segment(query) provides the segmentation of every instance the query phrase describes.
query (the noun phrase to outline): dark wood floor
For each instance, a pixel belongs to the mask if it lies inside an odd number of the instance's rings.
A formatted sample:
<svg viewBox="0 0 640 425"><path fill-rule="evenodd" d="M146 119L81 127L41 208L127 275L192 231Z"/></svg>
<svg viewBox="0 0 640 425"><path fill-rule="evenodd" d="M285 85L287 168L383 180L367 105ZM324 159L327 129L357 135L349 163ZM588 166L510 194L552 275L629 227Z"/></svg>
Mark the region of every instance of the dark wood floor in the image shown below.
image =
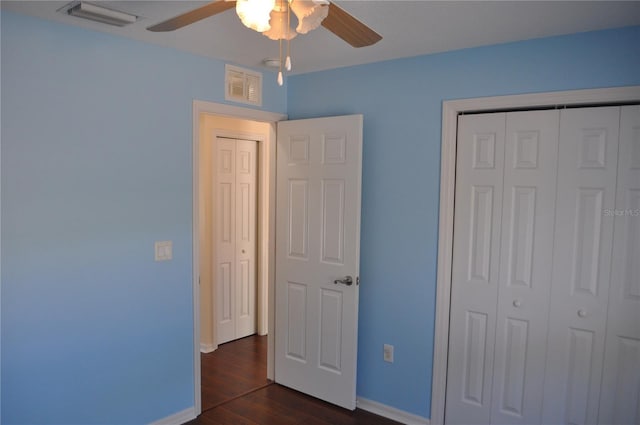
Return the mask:
<svg viewBox="0 0 640 425"><path fill-rule="evenodd" d="M285 425L397 425L398 423L359 409L352 412L327 403L276 384L273 384L220 405L205 412L195 420L189 422L184 425L262 425L266 424Z"/></svg>
<svg viewBox="0 0 640 425"><path fill-rule="evenodd" d="M259 425L268 424L287 425L291 424L318 425L390 425L398 423L359 409L352 412L279 385L266 381L267 337L252 336L221 345L215 352L201 355L202 365L202 413L198 418L183 425Z"/></svg>
<svg viewBox="0 0 640 425"><path fill-rule="evenodd" d="M201 382L202 394L202 412L248 392L267 385L267 336L260 336L254 335L221 345L213 353L201 354L201 360L202 378Z"/></svg>

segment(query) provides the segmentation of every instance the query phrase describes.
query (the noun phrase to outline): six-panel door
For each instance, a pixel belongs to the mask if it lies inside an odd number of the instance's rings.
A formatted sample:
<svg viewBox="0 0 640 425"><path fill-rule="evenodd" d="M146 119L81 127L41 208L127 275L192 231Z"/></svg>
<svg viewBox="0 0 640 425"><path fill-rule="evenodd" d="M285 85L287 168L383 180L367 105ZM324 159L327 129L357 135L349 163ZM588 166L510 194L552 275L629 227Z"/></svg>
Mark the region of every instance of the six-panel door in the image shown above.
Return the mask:
<svg viewBox="0 0 640 425"><path fill-rule="evenodd" d="M349 409L355 409L355 386L357 347L359 241L362 131L362 115L279 122L278 127L277 164L276 271L276 294L275 377L277 382ZM352 277L352 285L341 283L348 276Z"/></svg>
<svg viewBox="0 0 640 425"><path fill-rule="evenodd" d="M255 333L256 327L256 222L257 150L256 141L217 137L214 152L216 171L214 189L215 193L216 223L214 233L216 248L215 278L216 282L216 309L217 343L219 344L247 336Z"/></svg>

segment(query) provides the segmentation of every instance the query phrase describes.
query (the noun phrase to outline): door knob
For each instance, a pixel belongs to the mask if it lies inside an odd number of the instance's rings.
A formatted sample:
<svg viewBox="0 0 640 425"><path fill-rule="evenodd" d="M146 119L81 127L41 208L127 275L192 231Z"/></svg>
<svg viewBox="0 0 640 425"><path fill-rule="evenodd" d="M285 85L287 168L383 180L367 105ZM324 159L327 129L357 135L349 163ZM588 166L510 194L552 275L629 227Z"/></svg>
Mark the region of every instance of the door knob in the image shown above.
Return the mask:
<svg viewBox="0 0 640 425"><path fill-rule="evenodd" d="M353 280L351 276L346 276L342 279L338 279L334 280L334 284L339 284L337 283L343 284L347 286L351 286L353 284Z"/></svg>
<svg viewBox="0 0 640 425"><path fill-rule="evenodd" d="M512 304L513 304L514 307L519 308L521 307L522 303L519 299L515 299Z"/></svg>
<svg viewBox="0 0 640 425"><path fill-rule="evenodd" d="M583 318L587 316L587 312L585 310L581 309L579 311L578 309L577 315L581 318Z"/></svg>

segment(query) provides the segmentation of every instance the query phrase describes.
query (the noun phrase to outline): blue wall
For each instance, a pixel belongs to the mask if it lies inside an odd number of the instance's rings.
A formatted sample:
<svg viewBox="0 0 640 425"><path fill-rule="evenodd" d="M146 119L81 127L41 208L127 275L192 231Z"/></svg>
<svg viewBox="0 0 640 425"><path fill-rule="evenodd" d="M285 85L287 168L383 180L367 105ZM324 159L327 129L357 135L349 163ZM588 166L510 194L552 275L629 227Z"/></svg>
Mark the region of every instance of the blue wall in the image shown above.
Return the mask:
<svg viewBox="0 0 640 425"><path fill-rule="evenodd" d="M118 37L47 22L3 11L1 19L2 185L2 355L2 424L148 423L193 406L192 209L192 99L224 102L224 63ZM264 110L283 113L286 109L285 91L275 85L275 76L266 75L265 79ZM154 240L173 240L173 261L154 263Z"/></svg>
<svg viewBox="0 0 640 425"><path fill-rule="evenodd" d="M430 413L436 274L442 100L452 99L640 84L640 26L623 29L579 34L457 51L290 77L288 83L288 110L290 119L358 113L364 114L363 182L358 377L358 395L428 418ZM395 345L395 363L383 363L382 348L385 342Z"/></svg>

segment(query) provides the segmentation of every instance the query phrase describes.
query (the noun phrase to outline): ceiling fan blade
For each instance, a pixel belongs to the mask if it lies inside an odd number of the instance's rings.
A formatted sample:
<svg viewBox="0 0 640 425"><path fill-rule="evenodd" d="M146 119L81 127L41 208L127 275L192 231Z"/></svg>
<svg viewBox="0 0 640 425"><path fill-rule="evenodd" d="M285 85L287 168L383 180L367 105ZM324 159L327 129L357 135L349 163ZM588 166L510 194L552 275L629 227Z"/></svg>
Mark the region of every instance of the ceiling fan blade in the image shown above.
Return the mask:
<svg viewBox="0 0 640 425"><path fill-rule="evenodd" d="M186 26L201 20L235 7L236 1L216 0L201 7L148 27L147 30L155 32L161 32L172 31Z"/></svg>
<svg viewBox="0 0 640 425"><path fill-rule="evenodd" d="M322 25L355 48L373 45L382 39L380 35L355 18L347 12L332 2L329 5L328 16L322 21Z"/></svg>

